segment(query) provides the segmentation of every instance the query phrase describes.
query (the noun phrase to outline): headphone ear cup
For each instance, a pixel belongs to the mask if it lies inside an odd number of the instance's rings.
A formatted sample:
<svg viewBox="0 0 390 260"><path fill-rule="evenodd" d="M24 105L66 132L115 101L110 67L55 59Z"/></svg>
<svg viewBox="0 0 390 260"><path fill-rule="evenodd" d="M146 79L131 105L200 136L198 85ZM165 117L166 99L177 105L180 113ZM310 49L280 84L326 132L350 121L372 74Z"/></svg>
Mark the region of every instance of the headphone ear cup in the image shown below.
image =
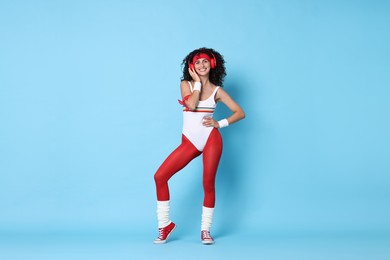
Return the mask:
<svg viewBox="0 0 390 260"><path fill-rule="evenodd" d="M212 59L211 66L213 68L217 67L216 66L216 60L214 59Z"/></svg>
<svg viewBox="0 0 390 260"><path fill-rule="evenodd" d="M213 53L212 52L212 56L213 56L210 63L211 63L211 68L215 68L217 64L216 61L216 59Z"/></svg>
<svg viewBox="0 0 390 260"><path fill-rule="evenodd" d="M194 64L192 64L189 60L188 64L190 69L193 70L194 68Z"/></svg>

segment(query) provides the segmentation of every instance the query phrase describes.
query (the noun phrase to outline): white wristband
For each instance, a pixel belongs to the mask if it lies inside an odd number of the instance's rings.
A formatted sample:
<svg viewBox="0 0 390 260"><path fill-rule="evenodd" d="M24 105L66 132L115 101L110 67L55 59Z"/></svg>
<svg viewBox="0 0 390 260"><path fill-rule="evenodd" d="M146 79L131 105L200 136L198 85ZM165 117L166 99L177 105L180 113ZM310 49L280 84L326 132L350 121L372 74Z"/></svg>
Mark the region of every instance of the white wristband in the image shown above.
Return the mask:
<svg viewBox="0 0 390 260"><path fill-rule="evenodd" d="M229 126L229 123L227 119L225 119L227 118L223 119L219 121L218 120L219 128L221 128Z"/></svg>
<svg viewBox="0 0 390 260"><path fill-rule="evenodd" d="M201 90L201 83L199 82L195 82L194 85L193 91L197 90L198 91L200 92Z"/></svg>

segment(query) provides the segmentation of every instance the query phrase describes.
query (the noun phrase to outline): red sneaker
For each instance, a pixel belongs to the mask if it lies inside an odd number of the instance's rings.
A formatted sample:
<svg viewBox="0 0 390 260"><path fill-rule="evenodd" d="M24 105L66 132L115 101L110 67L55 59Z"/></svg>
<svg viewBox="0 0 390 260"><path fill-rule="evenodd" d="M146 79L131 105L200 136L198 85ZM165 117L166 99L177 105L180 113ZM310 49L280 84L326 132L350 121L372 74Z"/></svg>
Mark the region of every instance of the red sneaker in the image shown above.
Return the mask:
<svg viewBox="0 0 390 260"><path fill-rule="evenodd" d="M213 238L211 237L210 232L206 230L202 230L201 233L201 239L202 243L206 245L210 245L215 243Z"/></svg>
<svg viewBox="0 0 390 260"><path fill-rule="evenodd" d="M154 241L155 244L162 244L167 242L167 240L172 232L173 232L176 226L172 221L169 225L163 228L159 228L159 236Z"/></svg>

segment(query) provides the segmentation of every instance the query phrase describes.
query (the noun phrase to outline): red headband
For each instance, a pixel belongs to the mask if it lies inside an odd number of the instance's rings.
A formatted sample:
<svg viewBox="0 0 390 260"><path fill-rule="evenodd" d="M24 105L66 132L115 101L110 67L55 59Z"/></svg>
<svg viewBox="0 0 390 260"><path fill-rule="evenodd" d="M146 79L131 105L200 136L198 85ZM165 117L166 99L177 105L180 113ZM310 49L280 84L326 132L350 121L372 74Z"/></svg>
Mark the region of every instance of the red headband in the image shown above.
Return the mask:
<svg viewBox="0 0 390 260"><path fill-rule="evenodd" d="M192 64L194 64L196 61L197 60L201 58L205 58L206 59L210 62L211 62L211 59L208 54L204 53L200 53L196 55L195 55L192 60Z"/></svg>

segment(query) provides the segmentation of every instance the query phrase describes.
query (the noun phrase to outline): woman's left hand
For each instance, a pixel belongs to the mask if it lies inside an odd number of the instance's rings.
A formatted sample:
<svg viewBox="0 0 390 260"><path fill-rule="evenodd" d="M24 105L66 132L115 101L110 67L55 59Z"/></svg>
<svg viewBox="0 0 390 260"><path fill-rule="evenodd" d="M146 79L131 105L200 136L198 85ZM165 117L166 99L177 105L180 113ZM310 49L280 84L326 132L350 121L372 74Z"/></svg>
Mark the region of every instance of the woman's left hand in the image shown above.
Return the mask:
<svg viewBox="0 0 390 260"><path fill-rule="evenodd" d="M219 126L218 122L216 121L211 117L204 117L203 120L202 125L203 123L203 126L209 127L213 127L218 128Z"/></svg>

